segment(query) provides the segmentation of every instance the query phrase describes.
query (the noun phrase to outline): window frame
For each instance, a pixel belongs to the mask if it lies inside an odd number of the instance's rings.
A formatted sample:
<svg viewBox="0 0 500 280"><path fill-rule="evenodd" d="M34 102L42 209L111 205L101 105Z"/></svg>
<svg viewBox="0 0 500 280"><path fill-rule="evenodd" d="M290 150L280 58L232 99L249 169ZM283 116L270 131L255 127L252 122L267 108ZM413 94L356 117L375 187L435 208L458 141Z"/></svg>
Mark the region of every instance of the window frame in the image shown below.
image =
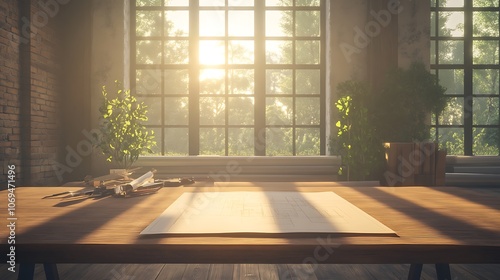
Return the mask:
<svg viewBox="0 0 500 280"><path fill-rule="evenodd" d="M286 9L291 11L294 16L296 11L320 10L320 34L318 38L320 46L319 64L296 64L294 60L292 64L266 64L266 53L265 46L266 40L283 38L277 37L266 37L265 30L265 10L280 10L282 7L265 7L265 1L254 1L254 7L234 7L228 8L227 1L225 7L199 7L199 0L189 0L189 7L165 7L162 1L162 6L149 6L137 7L136 1L132 1L131 12L130 56L131 60L130 75L130 85L132 89L136 89L136 69L158 69L162 74L165 69L187 69L189 73L189 92L187 96L189 100L189 110L188 125L178 127L188 128L189 138L188 155L200 155L200 128L205 127L200 122L199 108L200 104L200 86L198 78L200 70L204 68L199 62L198 51L200 38L198 17L200 10L254 10L254 64L242 65L236 65L238 69L246 68L255 70L254 79L255 86L254 93L254 122L252 126L254 130L254 156L266 156L266 129L274 127L286 127L266 124L266 96L266 69L290 69L295 75L296 69L318 69L320 73L320 82L319 104L320 108L318 125L300 125L296 123L296 111L297 97L303 97L295 92L295 77L293 84L294 89L291 95L285 97L292 97L293 103L293 124L289 126L293 132L293 156L297 156L296 137L296 129L312 127L318 129L320 137L319 155L326 155L326 133L327 127L326 112L327 108L326 103L326 43L327 39L326 30L326 21L327 9L326 0L320 0L320 7L295 6ZM138 10L162 11L162 23L164 23L164 16L163 11L170 10L186 10L189 14L189 34L187 38L189 42L189 61L187 65L168 65L163 63L163 54L161 63L154 65L140 64L136 62L136 42L144 38L136 35L136 14ZM165 129L175 126L165 124L165 107L164 78L161 78L161 94L156 96L161 98L161 125L148 125L148 127L160 129L162 135L157 135L158 144L161 156L166 156L165 145ZM232 68L227 59L227 45L229 40L238 38L227 35L228 24L227 13L225 13L226 33L223 37L226 45L226 60L224 64L215 66L225 70L226 80L228 70ZM228 121L228 110L226 105L225 124L220 126L225 129L225 156L229 156L228 129L232 127ZM163 51L164 43L168 38L164 36L164 24L161 24L161 36L153 39L161 41ZM297 41L311 39L311 37L294 36L286 38L292 41L294 46ZM229 96L227 92L220 97L224 97L227 105ZM222 39L219 37L203 37L203 39ZM293 47L293 58L295 61L295 47ZM169 39L186 39L173 37Z"/></svg>
<svg viewBox="0 0 500 280"><path fill-rule="evenodd" d="M439 124L439 116L435 116L431 127L435 129L435 140L439 142L439 130L449 128L461 129L463 132L464 155L470 156L475 154L474 147L474 129L488 128L500 130L500 120L495 124L474 124L474 110L473 103L476 98L494 98L498 99L500 117L500 93L494 94L474 94L473 85L473 71L484 69L500 70L500 64L475 64L473 60L473 45L475 41L496 41L500 44L500 36L474 36L473 31L473 18L474 12L498 12L500 21L500 7L473 7L473 0L464 0L464 7L440 7L441 0L432 0L430 10L430 14L435 13L434 22L434 30L431 30L430 43L434 45L434 54L431 47L431 59L434 55L434 61L430 61L430 68L435 71L438 78L440 70L463 70L464 76L463 94L447 94L448 97L461 99L463 103L462 113L463 117L463 124ZM439 36L439 12L464 12L464 32L463 36ZM462 64L441 64L439 56L439 41L463 41L464 47L464 60ZM500 152L500 138L496 146ZM434 36L431 35L434 31Z"/></svg>

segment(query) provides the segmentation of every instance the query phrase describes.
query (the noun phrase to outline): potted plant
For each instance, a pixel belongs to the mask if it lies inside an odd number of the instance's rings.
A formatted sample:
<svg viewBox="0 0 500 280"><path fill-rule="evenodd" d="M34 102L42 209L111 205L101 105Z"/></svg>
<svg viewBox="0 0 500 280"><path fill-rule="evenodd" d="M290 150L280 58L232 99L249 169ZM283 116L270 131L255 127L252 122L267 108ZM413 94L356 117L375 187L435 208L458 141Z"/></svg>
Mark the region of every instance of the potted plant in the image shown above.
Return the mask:
<svg viewBox="0 0 500 280"><path fill-rule="evenodd" d="M437 116L446 108L447 99L444 93L446 89L440 85L436 76L428 71L423 63L414 63L407 69L396 69L388 74L383 87L371 104L372 119L380 141L385 144L386 152L387 169L383 174L382 183L390 185L406 185L421 184L432 185L444 183L445 151L439 151L437 143L430 141L430 119L433 114Z"/></svg>
<svg viewBox="0 0 500 280"><path fill-rule="evenodd" d="M429 141L430 135L430 118L432 114L438 115L444 110L447 101L444 93L446 89L439 85L437 78L427 70L422 63L414 63L407 69L395 69L388 74L382 89L378 92L370 91L367 84L357 81L347 81L338 85L337 90L339 98L334 105L338 112L337 135L330 140L333 153L342 156L343 167L340 171L347 175L347 180L360 180L381 178L381 183L392 185L405 185L419 183L431 185L444 183L444 176L445 152L437 150L437 144ZM436 173L441 174L438 181Z"/></svg>
<svg viewBox="0 0 500 280"><path fill-rule="evenodd" d="M366 82L350 80L340 83L337 87L337 94L340 98L333 104L338 113L338 119L336 123L337 134L330 139L330 147L333 154L341 155L342 161L342 165L339 171L339 175L344 179L350 180L365 180L378 178L383 157L383 150L377 137L375 128L370 121L370 114L367 107L371 103L372 95Z"/></svg>
<svg viewBox="0 0 500 280"><path fill-rule="evenodd" d="M131 94L130 90L124 90L119 82L115 80L115 85L116 89L113 95L109 94L105 86L102 87L102 102L99 110L100 114L100 134L98 138L97 145L105 156L107 161L112 162L121 168L128 169L139 157L147 152L152 153L152 149L156 144L153 131L147 129L143 123L148 120L147 113L147 107L143 102L139 102L136 97Z"/></svg>

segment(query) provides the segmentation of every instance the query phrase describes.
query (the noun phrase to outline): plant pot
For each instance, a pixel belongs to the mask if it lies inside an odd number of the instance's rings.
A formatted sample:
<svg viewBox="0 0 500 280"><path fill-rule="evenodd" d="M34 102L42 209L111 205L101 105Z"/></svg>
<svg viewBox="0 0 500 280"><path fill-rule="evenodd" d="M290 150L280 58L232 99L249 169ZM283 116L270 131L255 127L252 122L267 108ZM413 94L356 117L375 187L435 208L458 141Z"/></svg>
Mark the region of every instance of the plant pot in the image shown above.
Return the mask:
<svg viewBox="0 0 500 280"><path fill-rule="evenodd" d="M386 169L381 179L381 185L398 186L421 185L433 186L444 185L445 183L446 151L438 149L437 143L431 142L392 142L390 143L384 143L386 159Z"/></svg>

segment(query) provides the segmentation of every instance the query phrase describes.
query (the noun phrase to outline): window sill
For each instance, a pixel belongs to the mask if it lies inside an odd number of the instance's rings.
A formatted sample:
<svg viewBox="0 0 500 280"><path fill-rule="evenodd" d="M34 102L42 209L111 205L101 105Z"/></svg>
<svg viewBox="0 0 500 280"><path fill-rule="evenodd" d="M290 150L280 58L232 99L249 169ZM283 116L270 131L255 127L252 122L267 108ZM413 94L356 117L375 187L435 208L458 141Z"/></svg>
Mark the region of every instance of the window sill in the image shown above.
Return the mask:
<svg viewBox="0 0 500 280"><path fill-rule="evenodd" d="M243 156L187 156L183 157L153 156L139 157L135 165L150 168L154 168L158 171L156 177L160 178L177 177L205 177L210 176L216 181L333 181L337 180L337 173L341 163L341 158L337 156L253 156L249 157Z"/></svg>

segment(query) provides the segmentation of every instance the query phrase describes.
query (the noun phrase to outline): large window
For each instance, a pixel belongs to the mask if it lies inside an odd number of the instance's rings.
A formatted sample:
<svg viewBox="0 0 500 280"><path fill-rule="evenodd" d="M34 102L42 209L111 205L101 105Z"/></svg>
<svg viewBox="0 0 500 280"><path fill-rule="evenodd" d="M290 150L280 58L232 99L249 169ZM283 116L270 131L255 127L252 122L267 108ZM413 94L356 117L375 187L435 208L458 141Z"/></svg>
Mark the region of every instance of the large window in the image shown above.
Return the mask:
<svg viewBox="0 0 500 280"><path fill-rule="evenodd" d="M325 154L325 53L323 0L269 0L265 1L233 0L136 0L132 20L135 32L132 38L133 70L132 88L136 88L136 95L149 106L148 126L154 129L158 144L155 155L315 155Z"/></svg>
<svg viewBox="0 0 500 280"><path fill-rule="evenodd" d="M449 154L466 155L499 155L500 138L499 107L499 78L500 74L499 57L500 29L499 25L500 9L498 0L431 0L431 67L437 74L442 85L446 87L449 98L449 103L444 113L436 119L434 127L438 141L445 144Z"/></svg>

